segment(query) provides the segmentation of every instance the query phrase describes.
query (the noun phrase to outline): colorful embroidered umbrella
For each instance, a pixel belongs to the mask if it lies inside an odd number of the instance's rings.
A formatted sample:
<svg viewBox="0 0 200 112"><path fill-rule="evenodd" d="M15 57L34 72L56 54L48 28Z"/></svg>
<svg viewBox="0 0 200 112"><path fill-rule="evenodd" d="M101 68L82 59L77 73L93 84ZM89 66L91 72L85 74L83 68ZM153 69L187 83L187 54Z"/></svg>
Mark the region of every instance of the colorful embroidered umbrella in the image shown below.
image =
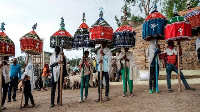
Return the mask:
<svg viewBox="0 0 200 112"><path fill-rule="evenodd" d="M95 46L94 42L90 41L89 38L89 28L87 24L84 22L86 21L85 17L85 13L83 13L83 22L79 27L77 31L75 32L73 44L73 48L78 49L82 48L83 50L83 57L84 55L84 48L94 48ZM83 79L84 71L85 63L84 65L83 63L82 68L83 68L81 80L81 93L80 91L81 95L81 98L79 102L83 102ZM84 59L83 62L84 63Z"/></svg>
<svg viewBox="0 0 200 112"><path fill-rule="evenodd" d="M157 11L157 6L155 1L154 4L154 11L152 11L150 15L146 18L143 24L142 33L142 37L144 40L151 41L152 39L156 39L159 40L164 39L164 29L166 25L167 21L166 17L162 15L162 14Z"/></svg>
<svg viewBox="0 0 200 112"><path fill-rule="evenodd" d="M178 15L178 11L174 3L174 17L171 18L168 22L165 28L165 39L167 42L170 41L177 41L177 45L178 57L178 70L179 82L179 86L178 90L181 91L181 86L180 69L180 55L179 51L180 47L180 42L183 41L190 40L192 35L191 25L185 18Z"/></svg>
<svg viewBox="0 0 200 112"><path fill-rule="evenodd" d="M188 7L188 13L183 17L190 22L192 27L192 35L195 36L199 34L200 36L199 32L200 34L200 11L198 10L191 10L191 8L190 3L186 4L188 5L187 9Z"/></svg>
<svg viewBox="0 0 200 112"><path fill-rule="evenodd" d="M135 37L134 37L136 33L135 32L133 29L133 27L128 25L126 13L127 13L127 12L126 8L123 13L124 13L124 18L122 19L124 19L122 24L114 33L113 37L113 41L114 47L130 48L135 46ZM128 79L127 80L128 75L127 77L128 74L126 72L126 60L125 63L125 71L124 69L125 79L126 80L125 87L127 91L127 81ZM125 58L126 56L126 50L125 52ZM125 93L124 93L125 95L127 94Z"/></svg>
<svg viewBox="0 0 200 112"><path fill-rule="evenodd" d="M103 19L103 9L102 7L99 9L100 11L99 17L101 17L96 21L92 27L92 29L91 27L89 31L90 33L90 40L95 41L95 43L100 43L101 45L101 50L103 49L102 47L102 43L105 42L111 42L113 37L113 30L111 26ZM100 67L100 86L102 86L102 69L103 65L101 62ZM100 100L102 103L102 87L100 87ZM103 57L101 53L101 61Z"/></svg>
<svg viewBox="0 0 200 112"><path fill-rule="evenodd" d="M61 47L61 53L60 51L61 56L61 60L63 63L63 58L64 54L63 51L63 47L64 49L68 49L68 50L72 48L73 44L73 38L71 34L65 30L65 26L63 16L61 19L61 25L60 23L61 28L50 37L50 46L51 48L55 48L57 46ZM62 105L62 86L60 86L60 105ZM63 64L61 64L61 72L60 77L63 77ZM60 78L60 85L62 85L62 78Z"/></svg>
<svg viewBox="0 0 200 112"><path fill-rule="evenodd" d="M20 38L20 42L21 52L24 52L28 54L37 55L41 54L43 49L43 41L37 34L34 30L35 30L37 26L37 22L32 28L33 28L33 30L26 34L22 37Z"/></svg>
<svg viewBox="0 0 200 112"><path fill-rule="evenodd" d="M0 31L1 29L0 36L0 65L3 64L3 56L15 56L15 45L13 41L4 33L5 28L4 27L5 23L3 23L5 22L1 23L1 27ZM3 73L3 67L0 66L0 81L1 79L0 84L0 88L2 88L2 81L3 77L1 76L3 76L2 71ZM2 97L0 97L0 111L2 111ZM2 96L2 89L0 89L0 96Z"/></svg>
<svg viewBox="0 0 200 112"><path fill-rule="evenodd" d="M15 56L15 45L13 41L6 35L4 31L6 29L4 27L5 23L3 23L5 22L1 23L1 29L2 31L0 33L0 47L1 45L0 50L0 56Z"/></svg>

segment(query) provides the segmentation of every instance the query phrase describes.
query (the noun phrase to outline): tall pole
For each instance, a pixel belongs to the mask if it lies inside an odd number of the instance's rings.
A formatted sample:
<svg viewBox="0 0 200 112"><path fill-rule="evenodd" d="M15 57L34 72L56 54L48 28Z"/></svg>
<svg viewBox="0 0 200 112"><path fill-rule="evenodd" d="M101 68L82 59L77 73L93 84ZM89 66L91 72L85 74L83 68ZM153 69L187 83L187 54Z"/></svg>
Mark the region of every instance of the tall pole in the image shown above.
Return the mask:
<svg viewBox="0 0 200 112"><path fill-rule="evenodd" d="M126 97L127 87L127 83L128 79L127 79L126 66L126 58L125 60L125 68L124 66L125 70L124 72L125 78L125 89L126 87L125 95ZM126 50L124 46L125 58L126 56Z"/></svg>
<svg viewBox="0 0 200 112"><path fill-rule="evenodd" d="M63 73L63 59L64 53L63 52L63 48L61 46L61 60L62 64L61 62L61 68L60 81L60 94L59 92L60 96L60 104L62 107L62 88L63 84L62 86Z"/></svg>
<svg viewBox="0 0 200 112"><path fill-rule="evenodd" d="M156 67L155 70L156 68L156 93L159 93L158 84L158 76L159 72L158 61L158 56L157 54L155 58L156 60L156 65L155 63ZM156 47L158 44L157 39L155 39L155 41ZM159 48L155 49L157 50Z"/></svg>
<svg viewBox="0 0 200 112"><path fill-rule="evenodd" d="M102 53L100 52L100 60L102 60L102 63L101 61L100 66L100 102L102 102L102 71L103 65L103 60L101 59L103 59ZM103 50L102 41L101 44L101 51L102 51Z"/></svg>
<svg viewBox="0 0 200 112"><path fill-rule="evenodd" d="M181 78L180 74L181 76L180 65L180 42L178 40L177 45L178 57L177 56L178 60L178 83L179 87L178 85L178 91L181 92Z"/></svg>
<svg viewBox="0 0 200 112"><path fill-rule="evenodd" d="M80 92L81 96L81 102L83 102L83 82L84 70L84 65L85 67L84 61L84 57L83 60L82 68L83 68L81 79L81 94ZM84 47L83 49L83 58L84 56Z"/></svg>
<svg viewBox="0 0 200 112"><path fill-rule="evenodd" d="M3 74L2 71L3 73L3 67L4 66L0 67L0 111L2 111L2 80L3 76L2 78ZM0 58L1 63L0 64L3 64L3 56L0 57L1 59Z"/></svg>

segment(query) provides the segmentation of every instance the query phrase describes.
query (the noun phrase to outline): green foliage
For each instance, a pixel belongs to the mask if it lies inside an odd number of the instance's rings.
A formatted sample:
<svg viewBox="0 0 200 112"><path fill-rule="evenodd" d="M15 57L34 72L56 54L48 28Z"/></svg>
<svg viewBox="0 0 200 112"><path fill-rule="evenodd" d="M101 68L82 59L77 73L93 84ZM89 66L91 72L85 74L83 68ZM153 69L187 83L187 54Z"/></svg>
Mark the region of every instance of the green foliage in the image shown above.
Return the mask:
<svg viewBox="0 0 200 112"><path fill-rule="evenodd" d="M121 22L118 18L116 14L115 19L116 23L118 26L118 28L121 24Z"/></svg>
<svg viewBox="0 0 200 112"><path fill-rule="evenodd" d="M178 10L179 11L186 10L187 9L187 5L185 4L187 4L187 0L164 0L163 5L162 11L168 19L172 17L173 15L173 9L174 3L175 3ZM190 0L190 3L191 7L196 7L198 5L199 1L200 0Z"/></svg>
<svg viewBox="0 0 200 112"><path fill-rule="evenodd" d="M26 63L26 61L25 56L19 56L18 58L17 56L18 64L20 64L23 69L25 69Z"/></svg>
<svg viewBox="0 0 200 112"><path fill-rule="evenodd" d="M143 17L132 15L131 18L132 21L137 22L143 22L145 19Z"/></svg>
<svg viewBox="0 0 200 112"><path fill-rule="evenodd" d="M81 58L73 59L73 57L70 61L69 59L70 65L70 66L74 67L79 65L79 60L80 62Z"/></svg>

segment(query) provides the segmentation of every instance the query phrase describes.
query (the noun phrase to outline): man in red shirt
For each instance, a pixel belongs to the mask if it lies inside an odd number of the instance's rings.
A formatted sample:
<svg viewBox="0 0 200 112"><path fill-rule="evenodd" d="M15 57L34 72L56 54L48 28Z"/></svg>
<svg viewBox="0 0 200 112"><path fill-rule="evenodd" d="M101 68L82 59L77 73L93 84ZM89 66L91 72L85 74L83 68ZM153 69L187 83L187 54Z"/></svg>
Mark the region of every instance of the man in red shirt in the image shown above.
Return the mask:
<svg viewBox="0 0 200 112"><path fill-rule="evenodd" d="M171 72L173 71L177 73L178 75L178 70L177 61L178 63L177 56L178 53L176 47L174 47L174 42L170 41L168 43L168 47L165 49L164 54L163 52L160 56L160 58L165 60L166 66L167 78L168 92L173 92L171 88ZM185 87L185 90L191 90L195 91L196 90L195 88L191 88L188 84L182 72L181 73L181 79ZM180 55L182 55L182 51L180 48Z"/></svg>

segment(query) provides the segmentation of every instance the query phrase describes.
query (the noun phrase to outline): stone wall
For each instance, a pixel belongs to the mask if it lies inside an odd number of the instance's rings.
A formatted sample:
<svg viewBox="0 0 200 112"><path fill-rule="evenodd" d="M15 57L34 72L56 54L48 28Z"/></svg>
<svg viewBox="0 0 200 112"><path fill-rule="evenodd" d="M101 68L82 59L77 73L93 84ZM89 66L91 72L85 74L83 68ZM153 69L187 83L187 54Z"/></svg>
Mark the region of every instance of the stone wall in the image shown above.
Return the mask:
<svg viewBox="0 0 200 112"><path fill-rule="evenodd" d="M196 43L196 37L192 37L192 40L184 42L181 42L182 52L183 52L181 62L181 68L185 70L195 70L200 69L200 64L197 59L195 44L196 45L195 41ZM136 44L134 49L132 49L135 57L135 59L138 65L140 70L147 70L148 68L148 63L146 55L146 50L148 46L149 44L150 46L150 42L149 42L142 40L142 26L140 26L134 29L136 32L137 33L135 37L136 39ZM163 40L162 40L158 42L160 44L161 50L161 51L165 51L164 50L167 46L166 42ZM163 65L162 63L162 67L163 69ZM176 46L176 41L175 44Z"/></svg>

